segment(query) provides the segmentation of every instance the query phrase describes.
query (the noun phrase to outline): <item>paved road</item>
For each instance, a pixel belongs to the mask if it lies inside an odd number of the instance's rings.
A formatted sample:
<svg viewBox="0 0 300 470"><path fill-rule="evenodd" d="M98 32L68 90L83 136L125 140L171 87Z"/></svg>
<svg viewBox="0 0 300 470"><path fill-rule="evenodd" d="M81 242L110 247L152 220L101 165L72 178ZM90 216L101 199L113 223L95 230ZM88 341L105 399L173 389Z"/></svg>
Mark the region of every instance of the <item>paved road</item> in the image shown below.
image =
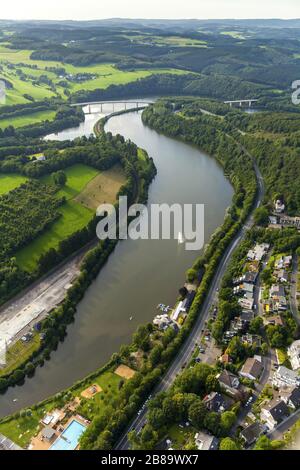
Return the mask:
<svg viewBox="0 0 300 470"><path fill-rule="evenodd" d="M277 426L273 431L268 434L268 437L273 440L281 439L283 434L289 430L300 418L300 409L299 409L291 415Z"/></svg>
<svg viewBox="0 0 300 470"><path fill-rule="evenodd" d="M298 312L297 291L297 287L298 265L298 258L296 254L294 254L292 262L291 284L290 295L290 300L291 310L294 318L298 325L300 325L300 317Z"/></svg>
<svg viewBox="0 0 300 470"><path fill-rule="evenodd" d="M237 234L224 254L213 279L210 288L195 324L188 338L181 348L177 356L164 376L159 384L154 390L152 396L168 389L172 384L177 376L181 371L185 364L190 360L194 350L196 341L197 343L210 313L210 310L215 300L215 295L219 287L233 253L244 238L246 233L254 225L253 216L251 214L243 227ZM147 406L144 405L125 433L117 444L116 449L125 450L129 450L129 442L127 436L128 432L134 429L138 432L142 429L146 422ZM258 185L258 191L255 208L259 207L264 195L264 188L263 179L255 162L253 162ZM245 149L245 153L249 154Z"/></svg>

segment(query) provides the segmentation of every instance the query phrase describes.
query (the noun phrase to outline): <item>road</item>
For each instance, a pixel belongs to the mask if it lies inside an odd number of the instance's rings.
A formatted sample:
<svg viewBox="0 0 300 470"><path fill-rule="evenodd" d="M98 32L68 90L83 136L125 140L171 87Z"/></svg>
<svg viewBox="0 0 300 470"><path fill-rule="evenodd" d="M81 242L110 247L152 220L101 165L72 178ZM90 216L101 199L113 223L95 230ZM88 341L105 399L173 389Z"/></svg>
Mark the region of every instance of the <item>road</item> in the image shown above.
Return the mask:
<svg viewBox="0 0 300 470"><path fill-rule="evenodd" d="M299 326L300 324L300 317L298 312L297 291L297 287L298 265L298 258L296 254L293 255L292 266L291 280L290 297L290 301L291 311L295 320L296 321Z"/></svg>
<svg viewBox="0 0 300 470"><path fill-rule="evenodd" d="M215 300L215 295L221 284L222 279L233 254L235 250L244 238L246 233L254 224L253 216L253 212L248 218L242 229L237 234L225 252L212 281L210 288L192 331L161 381L153 391L152 396L168 389L172 384L177 376L182 370L185 364L190 360L194 350L195 344L199 339L204 328L212 307ZM130 431L134 429L138 432L142 429L146 422L147 406L144 405L140 410L137 415L116 446L118 450L129 450L129 442L127 436ZM253 210L260 206L262 200L264 195L264 186L263 179L255 162L253 162L256 175L258 188L256 202ZM248 156L252 158L248 152L244 149Z"/></svg>
<svg viewBox="0 0 300 470"><path fill-rule="evenodd" d="M299 420L300 416L300 409L298 409L286 419L279 424L273 431L268 434L268 437L272 440L278 440L282 439L283 434L285 433Z"/></svg>

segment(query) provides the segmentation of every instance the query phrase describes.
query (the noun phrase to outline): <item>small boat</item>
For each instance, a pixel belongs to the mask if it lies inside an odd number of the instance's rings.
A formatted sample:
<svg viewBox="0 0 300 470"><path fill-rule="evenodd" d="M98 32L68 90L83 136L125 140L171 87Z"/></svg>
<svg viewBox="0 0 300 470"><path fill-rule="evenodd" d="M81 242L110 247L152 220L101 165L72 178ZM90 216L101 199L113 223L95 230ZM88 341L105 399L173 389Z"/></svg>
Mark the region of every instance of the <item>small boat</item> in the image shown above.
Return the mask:
<svg viewBox="0 0 300 470"><path fill-rule="evenodd" d="M132 321L133 317L134 316L130 316L129 320Z"/></svg>
<svg viewBox="0 0 300 470"><path fill-rule="evenodd" d="M18 401L19 400L15 398L14 400L13 398L13 401L14 403Z"/></svg>
<svg viewBox="0 0 300 470"><path fill-rule="evenodd" d="M184 242L184 238L182 232L179 232L178 235L178 244L183 244Z"/></svg>

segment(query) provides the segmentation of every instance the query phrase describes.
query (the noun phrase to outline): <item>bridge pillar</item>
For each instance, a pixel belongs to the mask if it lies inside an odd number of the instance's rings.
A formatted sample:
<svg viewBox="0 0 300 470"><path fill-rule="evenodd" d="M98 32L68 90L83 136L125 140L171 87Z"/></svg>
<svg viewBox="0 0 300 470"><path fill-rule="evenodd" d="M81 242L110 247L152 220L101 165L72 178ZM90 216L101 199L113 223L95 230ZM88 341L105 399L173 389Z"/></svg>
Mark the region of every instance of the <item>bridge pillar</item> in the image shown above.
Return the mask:
<svg viewBox="0 0 300 470"><path fill-rule="evenodd" d="M252 102L253 101L249 100L249 109L252 105Z"/></svg>
<svg viewBox="0 0 300 470"><path fill-rule="evenodd" d="M127 103L125 101L125 110L127 110Z"/></svg>
<svg viewBox="0 0 300 470"><path fill-rule="evenodd" d="M100 111L102 114L103 109L103 105L101 102L100 107Z"/></svg>

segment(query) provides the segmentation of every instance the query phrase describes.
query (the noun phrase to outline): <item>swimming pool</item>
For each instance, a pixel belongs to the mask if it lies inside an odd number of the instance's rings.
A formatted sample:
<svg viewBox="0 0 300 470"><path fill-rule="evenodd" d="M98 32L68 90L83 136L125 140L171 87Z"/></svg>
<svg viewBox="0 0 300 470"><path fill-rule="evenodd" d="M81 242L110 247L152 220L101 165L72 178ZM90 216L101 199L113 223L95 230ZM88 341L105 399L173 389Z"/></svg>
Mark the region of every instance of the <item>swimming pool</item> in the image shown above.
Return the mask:
<svg viewBox="0 0 300 470"><path fill-rule="evenodd" d="M63 432L61 435L53 444L48 450L74 450L77 446L80 438L83 433L86 429L86 426L74 419Z"/></svg>

